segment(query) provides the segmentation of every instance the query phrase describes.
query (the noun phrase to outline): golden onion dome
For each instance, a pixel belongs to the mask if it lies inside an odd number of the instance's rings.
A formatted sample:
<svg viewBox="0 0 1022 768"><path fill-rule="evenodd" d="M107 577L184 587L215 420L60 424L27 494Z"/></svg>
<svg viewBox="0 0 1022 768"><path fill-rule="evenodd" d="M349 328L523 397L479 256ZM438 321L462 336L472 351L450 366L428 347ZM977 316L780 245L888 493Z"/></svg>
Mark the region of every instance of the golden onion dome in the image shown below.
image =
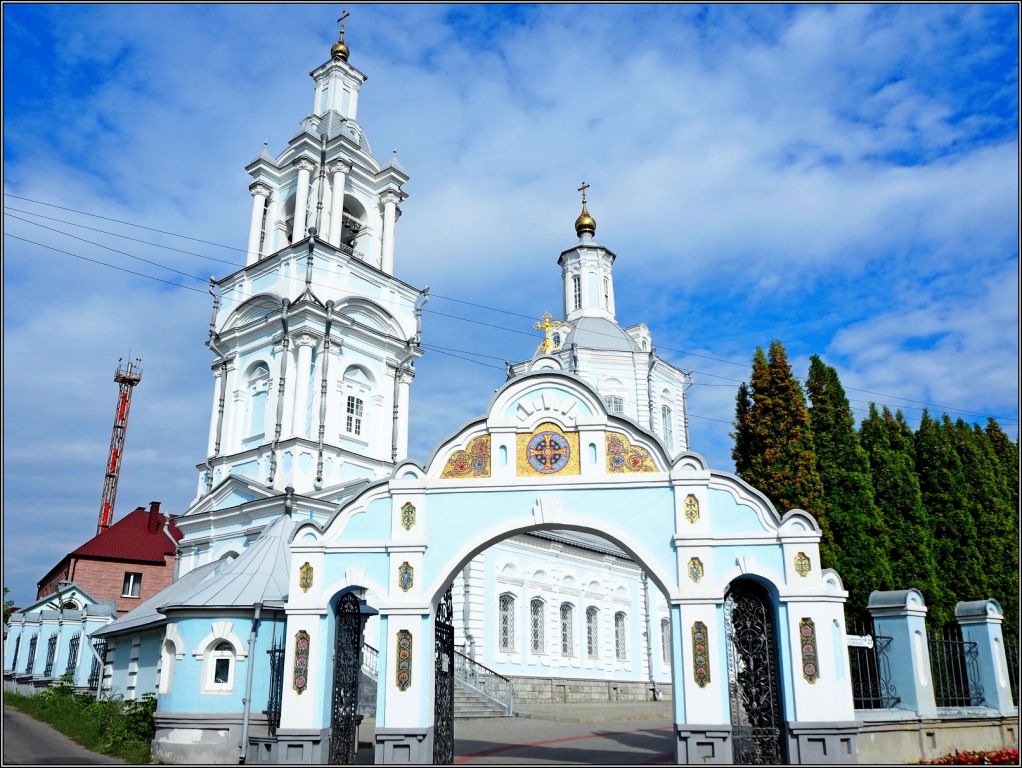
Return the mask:
<svg viewBox="0 0 1022 768"><path fill-rule="evenodd" d="M343 39L339 39L331 48L331 59L340 59L346 61L348 60L349 53L349 49Z"/></svg>
<svg viewBox="0 0 1022 768"><path fill-rule="evenodd" d="M595 237L596 225L595 221L588 211L585 203L583 203L582 211L575 223L575 229L578 236L581 237L584 231Z"/></svg>

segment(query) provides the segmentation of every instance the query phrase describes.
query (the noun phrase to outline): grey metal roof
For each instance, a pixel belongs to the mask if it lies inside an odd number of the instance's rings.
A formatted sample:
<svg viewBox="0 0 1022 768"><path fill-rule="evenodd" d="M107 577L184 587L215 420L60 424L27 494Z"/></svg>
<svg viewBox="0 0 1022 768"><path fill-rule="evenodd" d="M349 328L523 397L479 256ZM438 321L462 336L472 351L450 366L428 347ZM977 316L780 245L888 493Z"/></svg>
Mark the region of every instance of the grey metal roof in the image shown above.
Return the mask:
<svg viewBox="0 0 1022 768"><path fill-rule="evenodd" d="M582 317L573 324L574 329L569 340L581 348L621 351L640 351L639 347L633 339L617 323L605 318L593 317Z"/></svg>
<svg viewBox="0 0 1022 768"><path fill-rule="evenodd" d="M290 557L289 540L295 524L289 515L282 514L263 530L258 539L236 559L223 565L212 577L194 585L192 589L175 594L158 607L161 612L174 609L224 607L245 607L260 603L285 602L288 592Z"/></svg>
<svg viewBox="0 0 1022 768"><path fill-rule="evenodd" d="M144 601L128 613L96 631L93 636L117 635L130 631L137 631L158 626L165 622L166 617L156 610L177 595L191 591L198 584L213 576L218 566L223 566L225 562L215 561L199 567L187 573L152 597Z"/></svg>
<svg viewBox="0 0 1022 768"><path fill-rule="evenodd" d="M528 532L527 535L550 540L593 551L609 554L626 559L631 559L629 555L614 544L608 540L593 534L566 530L542 530Z"/></svg>

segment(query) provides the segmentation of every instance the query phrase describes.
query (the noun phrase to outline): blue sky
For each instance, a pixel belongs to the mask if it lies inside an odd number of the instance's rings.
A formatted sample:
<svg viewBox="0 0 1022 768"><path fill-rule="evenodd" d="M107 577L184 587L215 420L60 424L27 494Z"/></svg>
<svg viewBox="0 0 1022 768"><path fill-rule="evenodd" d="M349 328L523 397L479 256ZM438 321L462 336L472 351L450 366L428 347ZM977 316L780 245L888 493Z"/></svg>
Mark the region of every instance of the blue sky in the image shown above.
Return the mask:
<svg viewBox="0 0 1022 768"><path fill-rule="evenodd" d="M368 75L358 114L378 159L396 149L411 178L398 229L396 271L408 283L432 286L423 337L426 345L483 354L470 362L430 350L418 365L412 392L411 455L425 461L442 438L485 409L504 378L502 360L528 358L538 340L529 319L560 308L559 252L573 244L579 181L587 180L600 242L614 250L618 316L623 325L646 321L663 356L695 374L689 398L691 443L717 467L731 469L729 436L735 392L756 347L781 338L800 377L815 352L837 368L860 416L870 400L902 407L914 423L924 402L973 421L994 414L1014 439L1018 429L1018 9L1013 6L466 6L354 6L347 26L352 63ZM283 148L313 104L309 71L326 59L336 33L335 6L4 5L4 232L200 289L189 292L4 237L4 582L21 605L34 596L34 583L62 556L94 533L114 405L116 359L139 354L146 369L133 406L117 506L118 517L154 499L181 513L193 497L207 432L213 387L205 341L210 308L203 283L23 221L29 219L199 277L229 274L245 246L250 205L245 167L267 140L273 153ZM196 238L187 240L18 199L13 195ZM128 241L81 227L124 233L159 245ZM517 315L452 302L440 296L488 305ZM437 313L508 327L499 330Z"/></svg>

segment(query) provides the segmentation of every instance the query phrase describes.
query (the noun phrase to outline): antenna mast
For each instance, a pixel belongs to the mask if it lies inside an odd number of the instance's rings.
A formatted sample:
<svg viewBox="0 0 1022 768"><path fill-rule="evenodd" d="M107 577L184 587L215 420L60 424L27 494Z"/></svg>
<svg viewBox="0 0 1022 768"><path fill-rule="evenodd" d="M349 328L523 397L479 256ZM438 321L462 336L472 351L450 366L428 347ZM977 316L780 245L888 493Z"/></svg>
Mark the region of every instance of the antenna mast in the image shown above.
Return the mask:
<svg viewBox="0 0 1022 768"><path fill-rule="evenodd" d="M125 365L119 360L114 379L119 388L118 397L110 444L98 522L97 535L109 528L112 523L117 488L122 460L127 424L133 389L142 379L141 358L136 358Z"/></svg>

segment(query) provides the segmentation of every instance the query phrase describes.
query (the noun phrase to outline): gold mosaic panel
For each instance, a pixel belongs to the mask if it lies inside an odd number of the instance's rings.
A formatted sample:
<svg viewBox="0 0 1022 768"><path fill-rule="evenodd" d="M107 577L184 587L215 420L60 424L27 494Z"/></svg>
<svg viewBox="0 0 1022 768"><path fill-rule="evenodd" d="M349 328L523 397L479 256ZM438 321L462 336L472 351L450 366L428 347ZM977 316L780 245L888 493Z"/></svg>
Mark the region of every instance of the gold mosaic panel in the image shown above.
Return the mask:
<svg viewBox="0 0 1022 768"><path fill-rule="evenodd" d="M684 513L687 520L691 523L695 523L700 518L699 503L695 496L690 494L684 499Z"/></svg>
<svg viewBox="0 0 1022 768"><path fill-rule="evenodd" d="M546 422L537 426L531 434L517 434L516 466L518 476L537 477L576 475L580 475L579 437L577 432L565 432L554 423ZM542 455L543 451L549 447L549 442L540 437L544 433L549 433L557 444L567 447L567 455L556 461L548 462L551 471L541 471L536 467L543 466L543 460L551 457ZM530 461L531 452L535 452L534 460Z"/></svg>
<svg viewBox="0 0 1022 768"><path fill-rule="evenodd" d="M806 554L802 552L798 552L794 559L794 569L798 575L804 578L807 576L811 569L811 564L810 560Z"/></svg>
<svg viewBox="0 0 1022 768"><path fill-rule="evenodd" d="M307 593L312 586L313 582L313 568L307 560L299 569L299 585L302 590Z"/></svg>
<svg viewBox="0 0 1022 768"><path fill-rule="evenodd" d="M639 446L633 446L625 435L617 432L606 432L607 472L614 473L654 472L660 471L648 450Z"/></svg>
<svg viewBox="0 0 1022 768"><path fill-rule="evenodd" d="M473 439L465 450L455 451L449 458L441 475L441 479L470 478L490 478L490 435L485 435Z"/></svg>

